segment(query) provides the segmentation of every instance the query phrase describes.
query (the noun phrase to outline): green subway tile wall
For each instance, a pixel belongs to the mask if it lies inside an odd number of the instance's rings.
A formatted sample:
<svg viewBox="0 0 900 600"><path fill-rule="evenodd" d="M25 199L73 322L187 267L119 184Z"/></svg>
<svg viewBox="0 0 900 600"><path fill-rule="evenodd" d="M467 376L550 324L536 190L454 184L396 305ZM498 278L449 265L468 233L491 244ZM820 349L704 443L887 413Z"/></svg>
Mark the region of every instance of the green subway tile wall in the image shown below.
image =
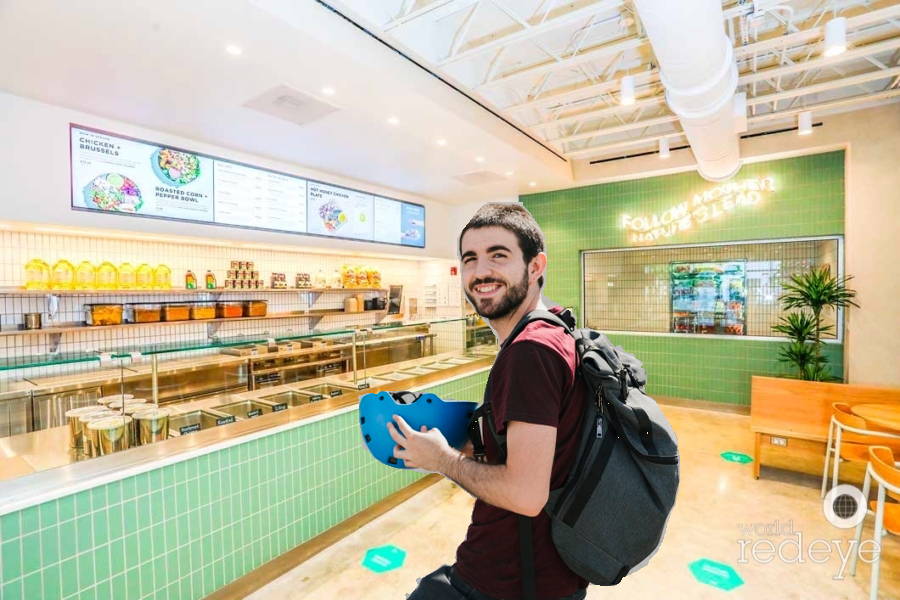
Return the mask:
<svg viewBox="0 0 900 600"><path fill-rule="evenodd" d="M521 196L520 200L536 219L546 237L548 264L545 293L552 301L575 308L581 316L581 251L634 247L627 233L620 226L622 215L641 216L663 213L667 209L719 185L704 180L695 172L678 174ZM739 206L718 219L699 224L692 229L644 245L695 244L844 234L844 151L839 151L745 165L734 180L774 177L775 191L763 195L760 203L754 206ZM780 342L716 339L693 340L631 335L614 335L615 340L645 363L652 391L660 395L742 404L749 404L750 374L781 374L783 367L775 359ZM692 379L685 383L685 367L696 365L708 372L712 360L727 376L702 378L703 386ZM828 345L834 375L841 376L843 371L843 345ZM736 344L746 348L746 352L732 351Z"/></svg>
<svg viewBox="0 0 900 600"><path fill-rule="evenodd" d="M420 473L389 468L376 462L361 444L357 410L349 412L118 481L0 517L0 596L3 600L66 599L92 600L153 598L170 600L201 598L423 477ZM445 398L481 401L486 382L487 371L427 389Z"/></svg>

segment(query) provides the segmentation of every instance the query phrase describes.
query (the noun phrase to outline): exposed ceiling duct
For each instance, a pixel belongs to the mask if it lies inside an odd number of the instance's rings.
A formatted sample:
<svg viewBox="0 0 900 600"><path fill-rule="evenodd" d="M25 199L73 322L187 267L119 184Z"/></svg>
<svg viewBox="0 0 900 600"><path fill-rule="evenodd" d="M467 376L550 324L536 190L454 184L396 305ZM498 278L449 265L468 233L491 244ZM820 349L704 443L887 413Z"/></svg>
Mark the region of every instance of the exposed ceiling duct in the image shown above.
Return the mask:
<svg viewBox="0 0 900 600"><path fill-rule="evenodd" d="M729 37L725 33L722 6L720 0L634 0L637 10L659 64L660 76L666 91L666 100L671 110L677 115L696 159L700 175L709 181L723 181L733 176L740 169L739 136L735 131L733 100L737 85L738 73Z"/></svg>

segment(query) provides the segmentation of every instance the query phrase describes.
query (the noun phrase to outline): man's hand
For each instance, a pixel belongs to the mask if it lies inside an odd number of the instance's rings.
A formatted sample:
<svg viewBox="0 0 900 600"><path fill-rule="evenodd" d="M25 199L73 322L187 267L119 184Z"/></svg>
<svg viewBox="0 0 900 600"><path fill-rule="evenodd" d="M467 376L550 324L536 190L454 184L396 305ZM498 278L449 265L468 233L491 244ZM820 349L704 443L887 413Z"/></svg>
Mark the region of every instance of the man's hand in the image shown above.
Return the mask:
<svg viewBox="0 0 900 600"><path fill-rule="evenodd" d="M387 427L392 438L396 443L393 454L395 458L402 459L407 467L421 469L426 471L443 473L442 468L448 460L458 457L459 453L450 446L441 432L436 428L429 429L423 425L419 433L414 430L398 415L392 415L398 426L388 422Z"/></svg>

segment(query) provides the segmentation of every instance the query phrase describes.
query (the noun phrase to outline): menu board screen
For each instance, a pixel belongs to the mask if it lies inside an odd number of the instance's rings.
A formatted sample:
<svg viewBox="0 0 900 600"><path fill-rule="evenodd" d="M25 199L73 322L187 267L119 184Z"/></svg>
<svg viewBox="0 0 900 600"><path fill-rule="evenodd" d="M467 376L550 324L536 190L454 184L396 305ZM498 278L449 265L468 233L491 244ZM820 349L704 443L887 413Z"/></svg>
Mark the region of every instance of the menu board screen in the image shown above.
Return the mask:
<svg viewBox="0 0 900 600"><path fill-rule="evenodd" d="M363 192L235 162L71 124L70 128L71 172L71 205L73 209L212 224L425 248L425 207L420 205L371 195Z"/></svg>

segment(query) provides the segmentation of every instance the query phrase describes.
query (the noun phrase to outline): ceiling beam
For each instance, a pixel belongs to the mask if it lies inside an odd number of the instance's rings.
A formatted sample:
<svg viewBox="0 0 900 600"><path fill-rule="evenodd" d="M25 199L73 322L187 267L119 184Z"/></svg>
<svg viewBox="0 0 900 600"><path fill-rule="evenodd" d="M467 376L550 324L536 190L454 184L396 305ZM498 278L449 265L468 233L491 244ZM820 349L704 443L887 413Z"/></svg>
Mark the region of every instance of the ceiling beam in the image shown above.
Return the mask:
<svg viewBox="0 0 900 600"><path fill-rule="evenodd" d="M611 80L596 84L585 86L564 92L548 95L543 98L533 100L508 107L501 110L505 115L524 109L545 107L557 104L566 104L590 99L604 92L618 88L619 82ZM655 82L659 80L658 68L642 72L633 74L636 85Z"/></svg>
<svg viewBox="0 0 900 600"><path fill-rule="evenodd" d="M539 75L565 68L569 68L617 53L639 48L647 43L646 39L631 38L624 41L619 41L603 44L585 52L567 57L560 61L548 61L522 69L489 81L475 88L474 91L479 92L496 86L510 83L523 77Z"/></svg>
<svg viewBox="0 0 900 600"><path fill-rule="evenodd" d="M421 17L433 11L455 2L457 0L437 0L419 9L413 11L400 18L394 20L383 27L383 32L389 32L397 28Z"/></svg>
<svg viewBox="0 0 900 600"><path fill-rule="evenodd" d="M900 48L900 37L856 48L834 57L822 57L781 67L772 68L739 76L738 85L744 85L776 77L780 77L810 70L820 69L837 64Z"/></svg>
<svg viewBox="0 0 900 600"><path fill-rule="evenodd" d="M822 25L791 34L770 39L744 46L740 46L734 49L735 60L751 57L754 53L763 53L778 50L788 46L803 46L824 37L825 26ZM865 26L888 21L893 18L900 17L900 3L893 6L852 17L847 19L847 31L849 32Z"/></svg>
<svg viewBox="0 0 900 600"><path fill-rule="evenodd" d="M439 67L444 67L450 64L470 58L492 50L537 36L590 16L616 9L624 5L624 0L601 0L593 4L570 12L533 26L528 27L510 34L494 38L484 43L466 49L435 64Z"/></svg>
<svg viewBox="0 0 900 600"><path fill-rule="evenodd" d="M557 126L591 119L604 118L628 110L635 110L639 108L644 108L664 103L666 98L662 95L658 95L652 97L639 100L633 104L628 106L617 106L591 111L557 119L549 122L533 124L527 127L532 130L539 130L556 127Z"/></svg>
<svg viewBox="0 0 900 600"><path fill-rule="evenodd" d="M545 140L551 144L563 144L571 142L603 136L613 135L637 129L641 129L653 126L675 122L679 120L679 116L674 115L641 120L623 125L594 130L560 138Z"/></svg>
<svg viewBox="0 0 900 600"><path fill-rule="evenodd" d="M872 94L868 94L810 105L799 109L792 109L748 118L748 124L756 124L779 120L794 116L805 111L819 112L892 100L900 97L900 89L894 89ZM678 138L683 137L684 133L670 133L637 139L594 146L576 151L563 153L568 159L587 159L607 155L611 151L631 146L654 143L663 138Z"/></svg>
<svg viewBox="0 0 900 600"><path fill-rule="evenodd" d="M795 97L818 93L893 77L900 74L900 66L889 69L875 71L851 77L843 77L818 84L811 85L775 93L766 94L747 99L747 107L775 102Z"/></svg>

